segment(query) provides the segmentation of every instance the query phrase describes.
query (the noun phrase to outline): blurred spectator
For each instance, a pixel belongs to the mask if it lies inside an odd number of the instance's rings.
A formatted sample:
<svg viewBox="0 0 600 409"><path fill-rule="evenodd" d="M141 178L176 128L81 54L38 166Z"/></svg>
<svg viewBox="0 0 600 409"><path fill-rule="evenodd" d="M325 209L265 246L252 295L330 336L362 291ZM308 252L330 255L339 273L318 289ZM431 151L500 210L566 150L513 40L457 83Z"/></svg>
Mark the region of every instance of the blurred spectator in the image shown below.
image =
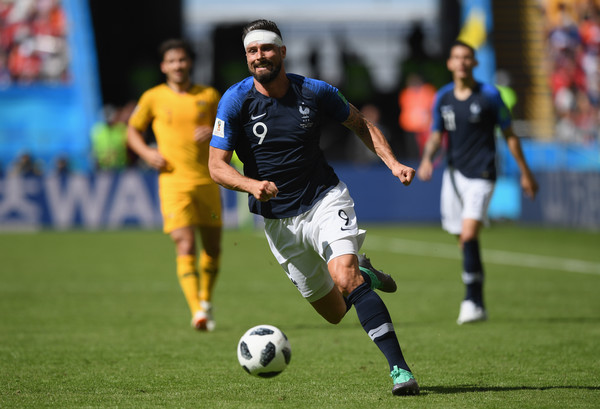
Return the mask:
<svg viewBox="0 0 600 409"><path fill-rule="evenodd" d="M115 108L115 107L108 105L104 108L105 121L95 124L91 131L92 148L97 168L103 170L119 170L124 168L129 164L127 142L127 123L135 107L135 102L130 102L122 107Z"/></svg>
<svg viewBox="0 0 600 409"><path fill-rule="evenodd" d="M24 153L18 157L12 168L10 172L12 175L29 176L42 176L42 171L38 163L35 162L32 156L28 153Z"/></svg>
<svg viewBox="0 0 600 409"><path fill-rule="evenodd" d="M511 86L511 80L510 76L507 71L503 70L497 70L496 75L495 87L499 90L501 98L511 113L513 108L516 104L518 99L517 95L515 91Z"/></svg>
<svg viewBox="0 0 600 409"><path fill-rule="evenodd" d="M66 176L71 173L70 172L70 168L69 163L67 158L63 156L58 156L60 157L56 158L55 164L54 173L59 176Z"/></svg>
<svg viewBox="0 0 600 409"><path fill-rule="evenodd" d="M434 86L425 82L419 74L412 73L407 76L406 87L399 94L398 101L400 112L398 120L400 127L405 133L405 147L407 155L413 158L419 158L422 154L424 145L429 135L432 117L431 114L436 91ZM418 151L409 147L416 144Z"/></svg>
<svg viewBox="0 0 600 409"><path fill-rule="evenodd" d="M598 117L599 113L597 109L591 104L590 99L586 93L578 90L575 96L574 119L574 123L579 133L579 140L576 142L587 143L591 143L597 139L598 133Z"/></svg>

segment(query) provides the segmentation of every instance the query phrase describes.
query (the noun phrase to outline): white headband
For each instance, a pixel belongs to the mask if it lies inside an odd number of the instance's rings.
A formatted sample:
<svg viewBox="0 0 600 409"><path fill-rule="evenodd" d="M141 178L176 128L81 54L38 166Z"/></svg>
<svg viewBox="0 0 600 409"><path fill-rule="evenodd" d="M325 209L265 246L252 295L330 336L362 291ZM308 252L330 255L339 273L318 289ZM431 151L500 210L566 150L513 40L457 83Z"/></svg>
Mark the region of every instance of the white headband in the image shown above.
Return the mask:
<svg viewBox="0 0 600 409"><path fill-rule="evenodd" d="M247 48L249 44L253 43L264 44L273 44L279 47L283 46L283 42L280 36L272 31L264 30L257 29L249 32L245 37L243 41L244 45L244 48Z"/></svg>

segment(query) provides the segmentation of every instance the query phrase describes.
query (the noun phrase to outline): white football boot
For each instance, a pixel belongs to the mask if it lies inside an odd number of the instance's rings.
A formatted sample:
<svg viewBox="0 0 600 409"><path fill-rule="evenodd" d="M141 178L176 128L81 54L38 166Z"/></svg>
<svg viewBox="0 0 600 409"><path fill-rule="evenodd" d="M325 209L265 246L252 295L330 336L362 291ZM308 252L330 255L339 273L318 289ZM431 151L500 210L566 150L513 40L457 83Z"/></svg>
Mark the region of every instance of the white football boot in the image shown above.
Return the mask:
<svg viewBox="0 0 600 409"><path fill-rule="evenodd" d="M487 315L486 310L482 307L476 305L473 301L469 300L465 300L461 302L460 311L457 321L457 324L462 325L462 324L483 321L487 320Z"/></svg>
<svg viewBox="0 0 600 409"><path fill-rule="evenodd" d="M195 314L192 320L192 326L196 329L200 331L213 331L216 325L212 314L213 310L212 303L205 301L201 301L200 305L202 309Z"/></svg>

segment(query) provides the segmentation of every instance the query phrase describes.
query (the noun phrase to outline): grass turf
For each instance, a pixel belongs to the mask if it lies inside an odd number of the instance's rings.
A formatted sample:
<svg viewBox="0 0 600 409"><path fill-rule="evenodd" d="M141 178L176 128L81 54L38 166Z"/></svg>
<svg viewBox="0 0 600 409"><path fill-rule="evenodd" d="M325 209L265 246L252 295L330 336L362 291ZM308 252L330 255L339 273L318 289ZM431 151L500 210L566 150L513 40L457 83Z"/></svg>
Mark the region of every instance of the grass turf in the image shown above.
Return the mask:
<svg viewBox="0 0 600 409"><path fill-rule="evenodd" d="M376 267L393 274L400 286L396 294L381 294L391 313L405 355L422 388L419 397L393 397L386 361L363 331L353 311L337 327L326 323L304 302L276 264L260 232L227 230L224 235L222 269L215 295L217 329L212 333L196 333L189 325L190 316L174 275L174 249L168 238L157 231L0 233L0 407L23 408L185 407L228 408L363 408L367 407L438 408L594 408L600 406L600 241L598 233L498 225L484 231L481 238L486 275L486 298L490 319L487 323L459 326L455 322L462 293L460 257L453 238L434 226L370 226L364 248ZM237 341L247 328L263 323L279 326L290 339L293 359L284 373L273 379L252 378L239 367L236 355Z"/></svg>

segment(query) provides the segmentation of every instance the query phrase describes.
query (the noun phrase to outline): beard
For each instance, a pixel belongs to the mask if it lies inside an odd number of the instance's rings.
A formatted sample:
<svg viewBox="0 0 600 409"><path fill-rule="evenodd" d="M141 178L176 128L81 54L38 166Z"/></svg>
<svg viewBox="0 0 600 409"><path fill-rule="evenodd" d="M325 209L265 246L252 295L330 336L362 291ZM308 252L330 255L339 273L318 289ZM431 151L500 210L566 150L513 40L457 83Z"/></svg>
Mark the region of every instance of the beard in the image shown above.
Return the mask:
<svg viewBox="0 0 600 409"><path fill-rule="evenodd" d="M251 73L256 80L260 83L263 84L267 84L273 81L279 74L281 70L281 64L275 66L274 65L272 70L261 74L257 74L256 71L251 71Z"/></svg>

